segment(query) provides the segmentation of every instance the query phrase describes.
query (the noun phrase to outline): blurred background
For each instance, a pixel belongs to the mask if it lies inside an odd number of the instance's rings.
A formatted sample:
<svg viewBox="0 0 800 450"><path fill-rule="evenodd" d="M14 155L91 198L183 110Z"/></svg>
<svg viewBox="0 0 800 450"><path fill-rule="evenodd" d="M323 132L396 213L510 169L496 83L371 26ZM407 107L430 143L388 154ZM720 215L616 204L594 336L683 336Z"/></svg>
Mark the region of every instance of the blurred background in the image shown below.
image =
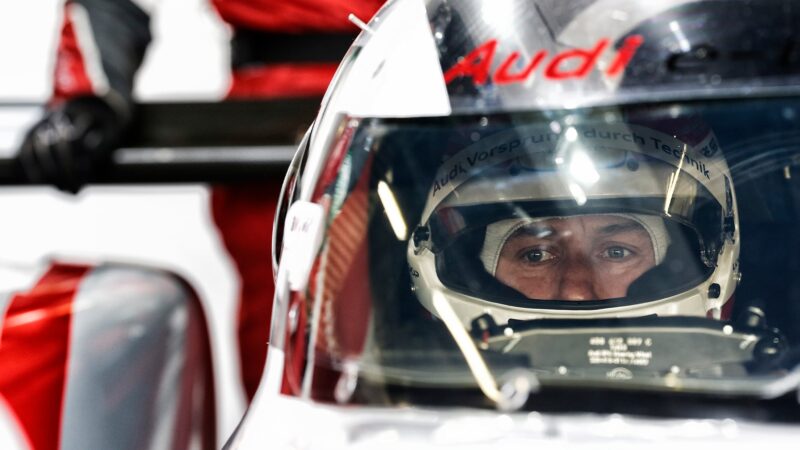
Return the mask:
<svg viewBox="0 0 800 450"><path fill-rule="evenodd" d="M73 196L50 188L0 188L0 294L26 288L41 274L50 258L71 261L118 261L138 263L169 269L184 276L199 292L210 323L218 389L218 436L224 440L238 423L244 403L235 346L235 309L238 281L235 270L213 227L209 212L208 189L201 185L139 186L90 187ZM229 32L210 8L209 2L201 0L161 0L152 22L154 39L138 77L135 94L138 101L208 101L222 98L228 86L229 68L228 42ZM55 48L61 22L62 0L0 2L0 156L12 155L17 150L23 131L40 116L40 105L50 97ZM130 239L140 234L147 239Z"/></svg>

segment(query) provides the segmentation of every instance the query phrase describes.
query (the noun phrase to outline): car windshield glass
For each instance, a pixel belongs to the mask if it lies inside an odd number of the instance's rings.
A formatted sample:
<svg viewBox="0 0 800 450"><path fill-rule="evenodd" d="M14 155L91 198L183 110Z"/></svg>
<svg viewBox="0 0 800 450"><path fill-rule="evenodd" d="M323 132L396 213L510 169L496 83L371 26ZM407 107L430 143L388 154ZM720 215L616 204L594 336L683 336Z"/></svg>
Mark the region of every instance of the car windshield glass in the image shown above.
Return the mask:
<svg viewBox="0 0 800 450"><path fill-rule="evenodd" d="M313 198L327 208L326 234L306 291L309 337L304 379L296 381L319 399L357 398L371 404L407 402L391 394L402 387L423 387L437 390L466 389L497 397L509 380L529 379L542 385L611 386L664 391L729 392L760 396L794 370L800 354L800 283L793 273L800 264L800 98L669 103L493 115L419 119L344 118Z"/></svg>

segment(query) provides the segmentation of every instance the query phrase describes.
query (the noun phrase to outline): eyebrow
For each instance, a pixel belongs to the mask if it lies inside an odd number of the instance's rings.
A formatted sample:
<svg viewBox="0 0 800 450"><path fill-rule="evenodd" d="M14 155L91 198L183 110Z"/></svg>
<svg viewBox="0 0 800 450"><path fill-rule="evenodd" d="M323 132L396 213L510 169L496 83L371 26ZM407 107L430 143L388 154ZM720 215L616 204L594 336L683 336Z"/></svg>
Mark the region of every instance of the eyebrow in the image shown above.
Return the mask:
<svg viewBox="0 0 800 450"><path fill-rule="evenodd" d="M554 228L533 223L522 226L513 233L511 237L526 236L532 236L538 238L547 238L552 236L554 232Z"/></svg>
<svg viewBox="0 0 800 450"><path fill-rule="evenodd" d="M533 223L521 227L514 232L509 239L517 237L530 236L542 239L549 239L554 237L554 228L549 226ZM604 226L598 230L598 234L605 235L612 235L630 231L646 231L642 225L636 222L630 221L631 222L616 223Z"/></svg>
<svg viewBox="0 0 800 450"><path fill-rule="evenodd" d="M601 228L598 231L599 234L607 235L616 234L624 232L636 230L637 231L646 231L642 225L638 223L634 222L623 222L625 223L620 223L608 225Z"/></svg>

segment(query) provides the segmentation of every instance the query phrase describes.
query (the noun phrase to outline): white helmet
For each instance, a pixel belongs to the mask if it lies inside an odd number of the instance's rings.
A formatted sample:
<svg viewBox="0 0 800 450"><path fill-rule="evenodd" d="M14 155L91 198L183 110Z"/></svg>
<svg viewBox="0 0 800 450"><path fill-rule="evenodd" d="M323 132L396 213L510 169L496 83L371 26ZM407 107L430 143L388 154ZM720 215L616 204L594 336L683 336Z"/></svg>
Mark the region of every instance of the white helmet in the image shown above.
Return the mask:
<svg viewBox="0 0 800 450"><path fill-rule="evenodd" d="M668 134L650 127L616 120L611 115L600 121L569 125L558 119L531 125L514 125L499 132L480 137L445 161L435 175L419 223L408 246L408 261L414 273L414 289L421 302L436 315L433 300L436 291L446 298L467 327L475 318L488 315L499 325L511 319L625 317L653 315L720 317L736 286L739 248L737 211L729 170L712 132L697 124L687 131L684 123L666 120L657 125L672 131ZM583 222L578 232L567 225L581 217ZM596 253L610 250L619 253L614 260ZM508 241L519 240L515 248Z"/></svg>

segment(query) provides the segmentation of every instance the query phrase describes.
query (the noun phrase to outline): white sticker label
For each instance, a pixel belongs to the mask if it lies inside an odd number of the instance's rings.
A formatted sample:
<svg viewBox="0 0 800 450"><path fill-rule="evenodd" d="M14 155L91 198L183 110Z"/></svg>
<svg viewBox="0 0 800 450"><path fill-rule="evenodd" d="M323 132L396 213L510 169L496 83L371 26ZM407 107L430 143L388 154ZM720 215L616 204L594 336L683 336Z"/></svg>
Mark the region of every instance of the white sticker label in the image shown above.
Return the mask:
<svg viewBox="0 0 800 450"><path fill-rule="evenodd" d="M315 203L304 201L298 201L291 206L287 214L285 225L285 235L282 264L286 264L290 289L294 291L300 291L305 290L314 260L322 241L324 226L324 207Z"/></svg>
<svg viewBox="0 0 800 450"><path fill-rule="evenodd" d="M649 366L653 356L651 348L653 344L652 338L647 338L631 336L623 337L615 337L595 336L589 338L589 344L591 348L586 352L589 360L589 364L597 365L602 364L609 364L627 366Z"/></svg>

